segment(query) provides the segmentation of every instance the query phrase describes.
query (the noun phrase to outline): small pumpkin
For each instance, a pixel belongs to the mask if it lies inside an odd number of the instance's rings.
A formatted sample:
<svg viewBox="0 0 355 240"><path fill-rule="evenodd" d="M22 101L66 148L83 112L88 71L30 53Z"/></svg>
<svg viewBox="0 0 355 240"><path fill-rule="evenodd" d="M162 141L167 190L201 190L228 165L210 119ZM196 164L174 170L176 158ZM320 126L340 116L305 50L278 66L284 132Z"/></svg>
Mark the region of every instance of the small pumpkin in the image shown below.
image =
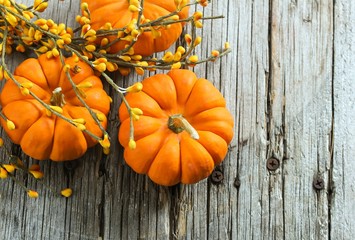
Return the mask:
<svg viewBox="0 0 355 240"><path fill-rule="evenodd" d="M15 124L15 129L11 130L6 126L7 122L1 118L1 123L9 137L15 144L19 144L24 152L28 155L38 160L51 159L55 161L73 160L83 155L87 149L97 143L93 138L75 126L62 119L54 114L49 114L45 107L30 95L23 94L23 91L15 84L13 80L9 79L4 86L0 96L3 114ZM38 59L32 58L27 59L16 68L14 74L14 78L22 85L26 87L47 104L62 108L64 116L71 119L79 119L84 120L86 129L90 131L97 136L102 136L102 132L91 116L89 112L82 104L77 97L65 73L59 57L48 59L45 55L41 55ZM90 66L83 62L77 61L74 57L70 57L64 60L71 68L69 71L72 79L79 89L87 105L99 116L102 121L102 126L106 127L107 122L106 115L108 114L110 106L110 100L103 88L102 82L94 73Z"/></svg>
<svg viewBox="0 0 355 240"><path fill-rule="evenodd" d="M130 23L132 19L138 19L138 12L133 13L129 11L130 1L128 0L103 0L99 1L95 0L82 0L82 3L86 2L90 11L91 21L91 26L94 30L98 30L108 22L111 24L114 29L125 27ZM147 31L140 34L137 41L134 45L134 54L146 56L152 55L153 53L163 51L169 48L179 37L182 31L184 23L176 23L171 25L167 28L161 27L155 30L160 34L160 37L154 37L152 32ZM144 6L143 15L145 19L154 20L175 11L177 7L174 0L165 0L161 1L153 0L144 0ZM110 47L110 52L117 52L123 49L128 42L126 41L119 41L119 42ZM184 19L188 17L189 8L185 7L178 15L180 19ZM115 38L111 37L109 38L112 40Z"/></svg>
<svg viewBox="0 0 355 240"><path fill-rule="evenodd" d="M215 88L211 82L205 79L199 78L190 70L177 69L165 74L158 74L142 81L143 90L136 93L127 93L126 98L131 108L140 108L144 113L138 121L134 121L134 136L136 143L136 149L129 148L130 134L130 120L126 105L122 104L119 109L119 116L121 123L119 134L119 141L124 148L124 156L126 163L138 173L146 174L157 184L169 186L179 183L189 184L197 182L209 176L216 165L220 164L227 154L228 146L234 135L233 130L234 122L232 116L226 108L226 103L221 93Z"/></svg>

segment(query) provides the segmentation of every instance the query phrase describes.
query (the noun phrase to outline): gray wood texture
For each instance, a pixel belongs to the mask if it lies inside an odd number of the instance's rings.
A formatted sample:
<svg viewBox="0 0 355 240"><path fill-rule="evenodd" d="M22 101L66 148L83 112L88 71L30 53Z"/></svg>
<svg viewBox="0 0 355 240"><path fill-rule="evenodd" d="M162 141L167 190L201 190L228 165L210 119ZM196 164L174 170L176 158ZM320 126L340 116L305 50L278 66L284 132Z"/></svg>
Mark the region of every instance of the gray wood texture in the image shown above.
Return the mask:
<svg viewBox="0 0 355 240"><path fill-rule="evenodd" d="M8 179L0 181L0 239L88 239L305 239L352 239L355 235L355 68L355 1L343 0L284 0L221 0L214 1L204 11L205 15L225 15L224 19L204 22L204 27L199 33L204 39L196 54L207 57L213 49L222 47L225 41L229 41L233 50L229 55L215 62L194 67L196 74L211 80L221 91L226 98L228 107L235 117L235 135L226 158L219 168L224 173L224 180L219 184L214 184L208 179L194 185L180 185L168 188L155 185L147 177L135 174L123 161L122 150L117 141L117 128L119 123L116 111L120 101L117 95L111 89L107 88L113 98L108 129L115 147L107 157L102 154L100 147L91 148L84 157L72 163L39 162L46 175L44 183L57 189L71 187L74 191L73 197L66 199L58 196L26 175L18 175L27 185L38 190L41 196L37 199L29 199L21 188ZM45 16L73 27L75 17L79 12L79 0L51 0ZM18 146L12 145L1 129L6 145L28 164L36 162L23 154ZM275 171L269 171L266 166L267 160L272 157L278 159L281 166ZM117 78L118 84L125 86L142 78L132 75L128 78ZM313 185L316 178L324 180L324 189L316 190ZM8 61L13 69L22 57L17 55ZM30 5L33 1L23 0Z"/></svg>

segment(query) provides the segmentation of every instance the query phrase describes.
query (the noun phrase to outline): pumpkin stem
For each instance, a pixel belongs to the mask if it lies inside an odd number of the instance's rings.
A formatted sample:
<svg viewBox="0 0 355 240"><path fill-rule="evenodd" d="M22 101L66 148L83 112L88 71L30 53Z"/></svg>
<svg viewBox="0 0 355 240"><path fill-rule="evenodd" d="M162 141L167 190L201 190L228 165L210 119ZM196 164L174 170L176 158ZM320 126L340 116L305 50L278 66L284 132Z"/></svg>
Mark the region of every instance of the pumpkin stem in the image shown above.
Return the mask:
<svg viewBox="0 0 355 240"><path fill-rule="evenodd" d="M176 114L169 117L168 124L169 129L176 133L179 133L185 130L188 132L193 139L197 140L199 139L199 135L198 133L188 121L180 114Z"/></svg>
<svg viewBox="0 0 355 240"><path fill-rule="evenodd" d="M52 93L53 93L51 98L50 101L51 105L56 106L63 107L65 105L64 94L62 92L62 88L60 87L58 87L54 89Z"/></svg>

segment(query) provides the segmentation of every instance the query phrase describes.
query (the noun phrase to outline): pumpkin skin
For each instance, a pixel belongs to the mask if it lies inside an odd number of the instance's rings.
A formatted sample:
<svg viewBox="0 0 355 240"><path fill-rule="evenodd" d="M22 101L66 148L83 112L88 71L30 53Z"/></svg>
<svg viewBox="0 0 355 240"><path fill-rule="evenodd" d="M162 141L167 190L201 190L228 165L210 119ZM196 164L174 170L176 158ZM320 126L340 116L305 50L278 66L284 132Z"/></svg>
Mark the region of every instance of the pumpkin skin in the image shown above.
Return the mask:
<svg viewBox="0 0 355 240"><path fill-rule="evenodd" d="M133 18L137 19L138 13L133 13L128 10L129 6L129 0L81 0L87 3L90 11L92 29L97 30L101 28L107 22L111 23L114 29L123 27L129 24ZM169 29L158 29L161 33L161 37L154 38L151 32L144 32L139 36L137 41L134 45L134 54L138 54L144 56L149 56L156 52L163 51L167 49L178 39L181 34L184 23L176 23L171 25ZM176 6L173 0L145 0L143 14L146 19L154 20L162 16L164 16L176 10ZM128 42L124 41L120 41L111 47L109 52L115 53L123 49ZM188 17L189 8L185 7L179 14L180 19L184 19ZM110 41L116 38L114 37L109 37Z"/></svg>
<svg viewBox="0 0 355 240"><path fill-rule="evenodd" d="M136 148L132 150L129 146L130 118L126 107L123 103L119 109L119 116L121 123L119 134L119 142L124 148L124 158L128 165L136 172L142 174L147 174L155 183L166 186L170 186L179 183L189 184L197 182L209 176L216 165L220 164L227 154L228 146L234 135L233 130L234 122L232 116L226 108L226 103L221 93L206 79L198 79L194 73L188 70L177 69L165 74L158 74L142 81L143 91L136 93L127 93L126 98L131 108L136 107L142 110L143 114L138 121L134 121L134 136L136 143ZM169 117L180 113L193 127L199 134L199 140L193 139L187 131L176 133L168 127Z"/></svg>
<svg viewBox="0 0 355 240"><path fill-rule="evenodd" d="M3 113L9 120L13 121L16 127L14 130L9 130L6 126L6 121L1 118L1 123L9 137L15 144L19 144L24 152L31 157L39 160L50 159L57 161L73 160L79 158L86 152L87 148L92 146L98 143L94 139L71 124L53 114L48 116L44 107L30 95L24 96L17 85L11 79L6 82L1 93L0 98ZM54 58L48 59L45 55L41 55L38 59L30 58L21 63L15 70L14 77L19 83L30 82L34 85L30 89L33 93L46 103L51 105L50 100L54 89L61 86L66 104L62 107L64 116L71 119L83 118L87 122L85 123L86 129L98 136L102 136L102 132L92 118L88 111L80 102L77 98L71 84L66 76L59 58ZM84 99L88 106L96 113L101 113L104 118L101 125L106 128L107 122L106 115L108 114L110 106L110 100L103 88L101 80L95 75L93 70L84 62L75 62L74 57L65 59L65 63L80 70L79 72L69 71L76 85L88 82L93 86L89 88L80 88L86 96Z"/></svg>

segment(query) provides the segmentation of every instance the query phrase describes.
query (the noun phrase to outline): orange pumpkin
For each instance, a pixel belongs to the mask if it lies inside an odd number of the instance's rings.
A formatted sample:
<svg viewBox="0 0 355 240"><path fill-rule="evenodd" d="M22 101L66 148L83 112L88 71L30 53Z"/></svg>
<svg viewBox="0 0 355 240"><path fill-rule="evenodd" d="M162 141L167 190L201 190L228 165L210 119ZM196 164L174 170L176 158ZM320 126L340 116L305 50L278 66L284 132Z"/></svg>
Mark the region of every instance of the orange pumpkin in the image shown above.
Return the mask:
<svg viewBox="0 0 355 240"><path fill-rule="evenodd" d="M11 140L16 144L20 144L23 151L28 155L38 160L50 159L57 161L72 160L80 157L86 152L87 148L96 144L96 141L86 133L82 132L79 128L58 117L53 114L49 114L45 107L30 95L23 94L18 86L10 78L4 86L0 96L3 114L15 124L15 129L11 130L6 127L6 121L1 118L1 123ZM31 86L29 90L31 91L43 101L52 106L57 106L62 107L63 115L70 119L84 119L86 129L98 136L102 136L102 132L91 116L89 112L80 102L76 96L71 84L66 76L59 58L54 58L48 59L45 55L41 55L38 59L30 58L21 63L16 69L14 73L14 78L24 86ZM85 63L80 61L76 62L74 57L65 59L65 63L71 66L70 72L72 79L85 97L84 99L87 105L97 114L101 117L103 126L106 127L107 122L106 117L109 111L110 104L110 100L103 88L101 81L94 73L92 69Z"/></svg>
<svg viewBox="0 0 355 240"><path fill-rule="evenodd" d="M134 121L134 136L136 143L136 149L130 149L129 145L130 119L126 106L122 104L119 110L119 116L121 123L119 134L119 141L124 148L124 157L129 166L138 173L147 175L155 182L162 185L169 186L179 183L189 184L197 182L209 176L216 165L220 164L226 156L229 144L233 137L233 130L234 122L232 116L226 108L226 102L222 95L207 79L197 78L192 71L179 69L171 71L167 74L158 74L143 80L143 91L136 93L128 93L126 98L131 108L140 108L143 112L138 121Z"/></svg>
<svg viewBox="0 0 355 240"><path fill-rule="evenodd" d="M94 30L98 30L107 22L111 23L113 28L121 28L126 26L130 23L132 19L137 19L138 13L133 13L129 11L130 1L128 0L82 0L82 3L86 2L89 7L91 19L91 26ZM156 30L161 33L161 37L154 37L152 32L148 31L141 34L134 46L134 54L146 56L152 55L153 53L163 51L169 48L179 37L182 31L183 23L170 24L169 28L160 28ZM176 10L176 6L173 0L144 0L144 6L143 15L145 19L154 20L160 17L167 15ZM123 41L111 46L110 52L116 52L123 49L128 42ZM188 7L186 7L178 14L181 20L188 17ZM109 38L112 40L115 38L111 37Z"/></svg>

